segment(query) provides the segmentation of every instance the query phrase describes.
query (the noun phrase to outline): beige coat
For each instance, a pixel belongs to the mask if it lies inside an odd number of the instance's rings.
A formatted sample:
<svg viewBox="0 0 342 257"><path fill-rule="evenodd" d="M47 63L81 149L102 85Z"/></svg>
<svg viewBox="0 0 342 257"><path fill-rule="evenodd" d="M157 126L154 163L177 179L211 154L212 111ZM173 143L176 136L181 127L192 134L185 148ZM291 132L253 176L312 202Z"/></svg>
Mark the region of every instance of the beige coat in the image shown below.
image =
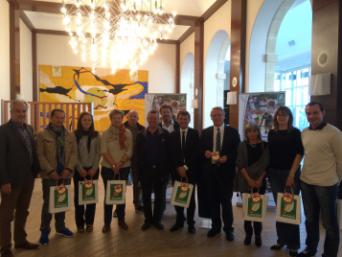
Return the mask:
<svg viewBox="0 0 342 257"><path fill-rule="evenodd" d="M49 129L45 129L37 135L37 152L41 170L40 174L42 178L48 179L51 172L56 170L57 165L57 161L56 156L57 156L56 149L57 148L56 143L56 137ZM66 131L65 136L65 168L73 172L75 167L77 163L77 146L75 138L73 134Z"/></svg>

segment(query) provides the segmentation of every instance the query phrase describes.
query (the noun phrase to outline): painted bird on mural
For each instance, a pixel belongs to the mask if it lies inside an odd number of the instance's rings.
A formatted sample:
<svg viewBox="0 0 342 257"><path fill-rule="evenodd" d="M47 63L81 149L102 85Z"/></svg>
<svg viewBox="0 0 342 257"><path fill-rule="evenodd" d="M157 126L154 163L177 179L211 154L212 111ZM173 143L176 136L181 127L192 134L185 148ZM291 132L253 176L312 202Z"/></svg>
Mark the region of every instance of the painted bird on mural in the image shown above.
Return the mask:
<svg viewBox="0 0 342 257"><path fill-rule="evenodd" d="M73 98L69 95L67 94L73 89L71 88L67 88L60 86L57 86L53 87L39 88L40 92L45 92L49 94L56 94L63 95L75 101L79 101Z"/></svg>

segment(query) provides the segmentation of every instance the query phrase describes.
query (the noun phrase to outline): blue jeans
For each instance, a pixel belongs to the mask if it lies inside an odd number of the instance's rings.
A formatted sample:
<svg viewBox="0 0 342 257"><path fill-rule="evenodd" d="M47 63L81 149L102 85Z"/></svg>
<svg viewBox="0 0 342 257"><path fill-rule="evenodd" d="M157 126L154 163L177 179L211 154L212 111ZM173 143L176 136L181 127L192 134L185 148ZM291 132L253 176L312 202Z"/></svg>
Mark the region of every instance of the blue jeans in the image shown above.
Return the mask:
<svg viewBox="0 0 342 257"><path fill-rule="evenodd" d="M276 229L278 238L277 240L277 244L282 245L287 245L288 248L292 250L296 250L300 248L300 232L299 225L289 224L280 222L276 222ZM286 181L289 174L289 170L285 170L275 169L271 168L268 175L269 177L272 192L275 202L277 201L277 193L284 193ZM298 195L300 190L299 187L299 176L300 172L298 170L295 176L294 182L294 186L293 190L294 194Z"/></svg>
<svg viewBox="0 0 342 257"><path fill-rule="evenodd" d="M315 253L319 242L319 215L322 214L322 218L323 226L326 231L326 236L324 246L324 252L323 257L337 257L339 245L339 230L337 218L336 199L337 201L337 185L329 186L318 186L307 184L301 180L302 198L303 198L304 210L306 218L306 222L305 222L307 234L306 242L307 248L310 252Z"/></svg>

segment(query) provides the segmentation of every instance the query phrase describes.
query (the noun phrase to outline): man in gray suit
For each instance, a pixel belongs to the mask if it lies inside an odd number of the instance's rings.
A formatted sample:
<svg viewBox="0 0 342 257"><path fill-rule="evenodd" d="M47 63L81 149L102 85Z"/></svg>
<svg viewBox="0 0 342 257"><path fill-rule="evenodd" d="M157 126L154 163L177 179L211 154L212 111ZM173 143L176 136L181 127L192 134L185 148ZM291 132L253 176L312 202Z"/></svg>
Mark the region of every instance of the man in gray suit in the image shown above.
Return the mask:
<svg viewBox="0 0 342 257"><path fill-rule="evenodd" d="M32 127L26 124L28 107L26 102L20 100L16 100L12 103L11 110L11 117L10 121L0 127L0 180L1 192L0 215L0 237L1 257L12 257L11 244L11 221L15 218L14 235L15 248L28 249L36 249L39 245L28 242L26 239L25 225L28 214L29 205L34 185L34 180L38 170L38 162L33 135Z"/></svg>

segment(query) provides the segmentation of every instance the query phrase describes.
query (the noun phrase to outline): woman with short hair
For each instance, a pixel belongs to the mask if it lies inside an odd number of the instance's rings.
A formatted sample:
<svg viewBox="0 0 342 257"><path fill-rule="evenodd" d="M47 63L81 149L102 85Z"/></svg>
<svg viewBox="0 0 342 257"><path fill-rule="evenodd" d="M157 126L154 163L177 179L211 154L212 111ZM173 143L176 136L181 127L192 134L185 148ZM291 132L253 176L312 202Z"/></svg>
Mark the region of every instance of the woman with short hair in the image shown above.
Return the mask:
<svg viewBox="0 0 342 257"><path fill-rule="evenodd" d="M107 185L107 182L114 179L127 180L129 174L131 163L131 159L133 151L133 138L130 130L125 128L123 124L123 113L118 110L113 110L110 114L111 125L103 134L101 142L101 153L103 157L102 162L102 170L101 175L106 189ZM105 203L104 206L104 225L102 230L103 234L109 232L112 218L113 205L109 205ZM116 209L118 220L118 224L121 229L125 230L129 229L125 221L125 204L119 204Z"/></svg>

